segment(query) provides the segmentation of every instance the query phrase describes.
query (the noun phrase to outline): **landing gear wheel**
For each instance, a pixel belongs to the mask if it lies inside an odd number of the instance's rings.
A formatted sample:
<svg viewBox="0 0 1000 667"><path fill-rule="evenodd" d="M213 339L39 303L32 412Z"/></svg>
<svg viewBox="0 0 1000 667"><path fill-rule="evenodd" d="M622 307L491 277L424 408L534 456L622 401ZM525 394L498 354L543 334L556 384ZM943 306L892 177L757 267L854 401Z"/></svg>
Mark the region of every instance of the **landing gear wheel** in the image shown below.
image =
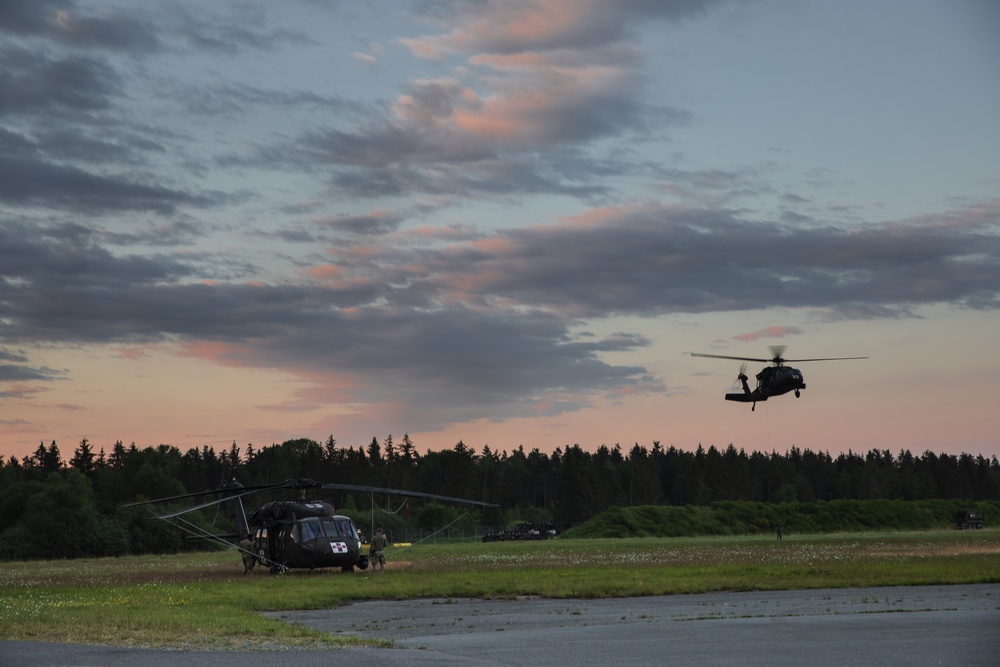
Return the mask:
<svg viewBox="0 0 1000 667"><path fill-rule="evenodd" d="M796 398L799 398L800 396L800 390L796 389L794 393Z"/></svg>

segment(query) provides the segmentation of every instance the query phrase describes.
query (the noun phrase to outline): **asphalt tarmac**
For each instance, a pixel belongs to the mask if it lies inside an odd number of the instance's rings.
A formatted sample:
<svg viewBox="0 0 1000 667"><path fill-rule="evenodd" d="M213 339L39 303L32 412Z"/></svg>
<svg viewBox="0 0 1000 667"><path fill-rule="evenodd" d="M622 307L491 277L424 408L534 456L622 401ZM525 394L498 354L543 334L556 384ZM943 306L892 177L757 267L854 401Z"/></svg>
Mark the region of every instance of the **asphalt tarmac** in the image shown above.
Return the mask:
<svg viewBox="0 0 1000 667"><path fill-rule="evenodd" d="M134 649L0 640L0 667L124 667L128 666L243 667L250 664L272 667L333 667L417 665L533 665L548 666L625 664L636 665L844 666L855 665L1000 665L1000 585L983 585L877 588L707 594L590 600L523 599L519 600L436 599L355 603L332 610L285 612L271 616L337 635L353 635L393 640L395 648L253 652L208 652Z"/></svg>

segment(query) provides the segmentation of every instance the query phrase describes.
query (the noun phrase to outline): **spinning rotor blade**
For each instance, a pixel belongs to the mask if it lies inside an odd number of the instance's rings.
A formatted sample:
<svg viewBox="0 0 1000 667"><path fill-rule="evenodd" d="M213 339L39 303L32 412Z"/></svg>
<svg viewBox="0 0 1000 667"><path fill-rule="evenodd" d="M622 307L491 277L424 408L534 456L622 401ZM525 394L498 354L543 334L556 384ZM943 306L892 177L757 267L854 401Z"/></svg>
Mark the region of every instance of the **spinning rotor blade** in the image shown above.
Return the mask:
<svg viewBox="0 0 1000 667"><path fill-rule="evenodd" d="M747 361L751 361L765 363L769 363L773 361L772 359L756 358L751 358L732 356L710 354L698 353L689 353L690 356L701 357L725 359Z"/></svg>
<svg viewBox="0 0 1000 667"><path fill-rule="evenodd" d="M738 373L733 383L733 388L739 388L742 380L747 377L745 374L747 366L747 362L745 360L741 365Z"/></svg>
<svg viewBox="0 0 1000 667"><path fill-rule="evenodd" d="M836 360L854 360L867 359L867 356L859 357L814 358L804 359L785 359L778 355L770 359L760 358L754 358L698 353L689 353L689 356L736 360L778 364ZM785 346L777 346L770 348L774 351L783 351Z"/></svg>
<svg viewBox="0 0 1000 667"><path fill-rule="evenodd" d="M848 357L826 358L797 359L785 360L782 360L790 363L813 362L818 361L841 360L855 360L868 359L867 355L862 357Z"/></svg>

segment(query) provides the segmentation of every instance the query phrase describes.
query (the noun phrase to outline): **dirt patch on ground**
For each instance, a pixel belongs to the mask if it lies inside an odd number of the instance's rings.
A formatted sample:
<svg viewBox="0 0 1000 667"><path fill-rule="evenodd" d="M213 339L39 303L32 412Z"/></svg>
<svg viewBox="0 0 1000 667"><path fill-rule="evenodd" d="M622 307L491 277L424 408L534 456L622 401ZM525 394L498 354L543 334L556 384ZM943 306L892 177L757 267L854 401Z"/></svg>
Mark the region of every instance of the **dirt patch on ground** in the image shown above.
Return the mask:
<svg viewBox="0 0 1000 667"><path fill-rule="evenodd" d="M414 565L413 561L393 560L387 560L386 567L386 571L395 570L400 570L409 571L413 569Z"/></svg>

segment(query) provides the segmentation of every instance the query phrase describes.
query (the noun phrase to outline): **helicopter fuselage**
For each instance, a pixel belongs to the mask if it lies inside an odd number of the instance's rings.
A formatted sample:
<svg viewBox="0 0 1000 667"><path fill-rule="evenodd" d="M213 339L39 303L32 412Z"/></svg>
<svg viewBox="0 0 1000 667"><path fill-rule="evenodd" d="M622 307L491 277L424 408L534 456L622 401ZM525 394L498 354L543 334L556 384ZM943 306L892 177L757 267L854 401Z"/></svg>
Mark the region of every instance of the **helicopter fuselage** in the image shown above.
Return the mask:
<svg viewBox="0 0 1000 667"><path fill-rule="evenodd" d="M362 554L360 537L354 523L349 517L336 514L333 506L325 501L307 501L289 502L275 501L259 507L247 517L250 525L256 527L250 537L253 543L253 550L259 561L275 570L286 568L310 568L339 567L349 571L355 567L367 569L368 557Z"/></svg>
<svg viewBox="0 0 1000 667"><path fill-rule="evenodd" d="M753 403L766 401L769 397L782 395L793 390L798 397L800 389L805 389L804 377L798 369L787 366L764 367L756 376L757 386L753 391L750 390L746 376L741 373L739 377L743 385L744 392L740 393L736 392L727 393L725 398L732 401Z"/></svg>

